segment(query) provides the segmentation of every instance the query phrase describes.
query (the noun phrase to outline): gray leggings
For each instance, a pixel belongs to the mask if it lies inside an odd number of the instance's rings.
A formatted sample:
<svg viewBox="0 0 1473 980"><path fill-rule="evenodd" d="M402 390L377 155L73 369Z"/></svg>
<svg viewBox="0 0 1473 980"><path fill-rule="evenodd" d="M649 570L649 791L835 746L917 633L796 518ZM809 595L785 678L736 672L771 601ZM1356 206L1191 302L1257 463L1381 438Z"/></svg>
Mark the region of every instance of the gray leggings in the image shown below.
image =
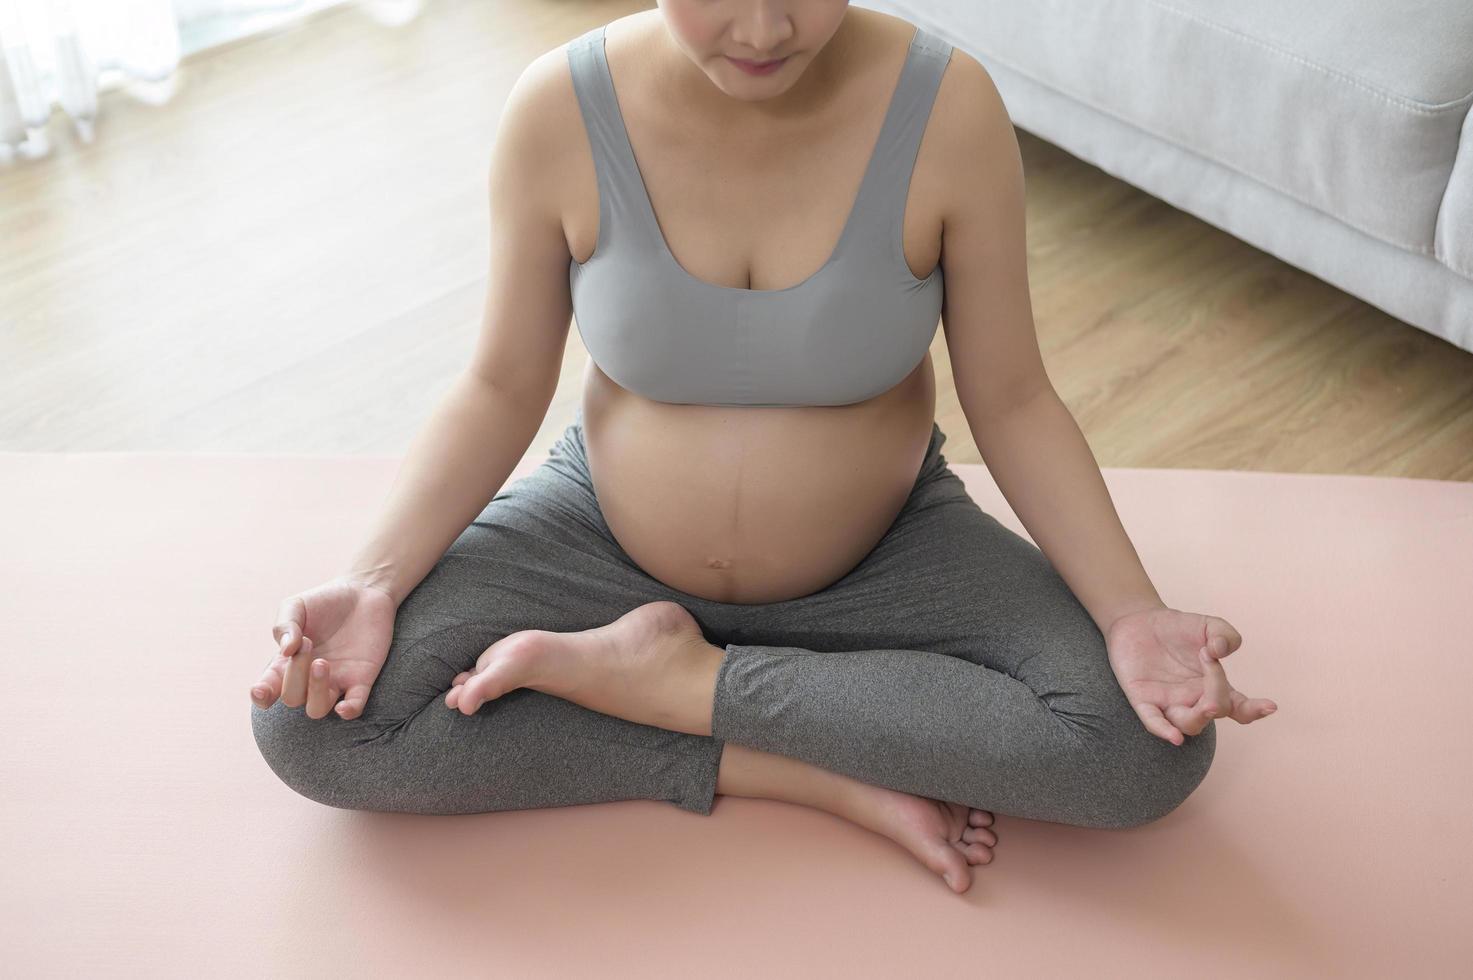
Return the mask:
<svg viewBox="0 0 1473 980"><path fill-rule="evenodd" d="M702 814L711 812L723 746L728 741L796 759L873 784L1020 817L1098 828L1139 826L1175 809L1204 778L1215 752L1215 722L1177 748L1145 730L1111 672L1101 631L1040 550L977 507L939 450L946 437L937 425L910 498L878 544L843 578L811 596L764 604L731 604L699 598L664 585L638 567L611 535L598 506L587 465L580 418L567 428L538 469L502 488L399 607L389 656L359 719L309 719L302 707L251 708L254 737L269 766L294 791L322 804L350 809L455 814L650 799ZM695 617L709 642L726 648L715 686L712 736L675 732L620 719L532 689L515 689L467 716L443 704L452 680L496 640L519 630L580 631L607 624L637 606L657 600L677 601Z"/></svg>

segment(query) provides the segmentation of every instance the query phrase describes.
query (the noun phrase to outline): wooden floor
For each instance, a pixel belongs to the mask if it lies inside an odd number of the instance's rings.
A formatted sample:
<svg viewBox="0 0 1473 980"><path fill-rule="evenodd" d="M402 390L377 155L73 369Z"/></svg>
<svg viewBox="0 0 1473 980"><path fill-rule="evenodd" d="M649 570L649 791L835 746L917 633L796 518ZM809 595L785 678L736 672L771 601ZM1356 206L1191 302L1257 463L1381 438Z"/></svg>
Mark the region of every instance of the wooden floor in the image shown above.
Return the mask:
<svg viewBox="0 0 1473 980"><path fill-rule="evenodd" d="M509 88L527 61L589 28L649 4L620 0L431 3L416 21L392 28L355 5L329 9L289 28L199 53L185 62L173 100L155 107L118 92L106 94L94 144L82 145L59 110L51 122L52 156L0 167L0 450L170 450L321 454L401 454L469 355L480 319L488 253L486 173L495 123ZM1420 331L1022 132L1027 177L1032 295L1046 367L1103 466L1176 467L1386 475L1473 481L1473 355ZM980 460L952 391L943 335L937 331L938 413L952 463ZM543 453L574 413L585 350L571 329L562 385L529 455Z"/></svg>

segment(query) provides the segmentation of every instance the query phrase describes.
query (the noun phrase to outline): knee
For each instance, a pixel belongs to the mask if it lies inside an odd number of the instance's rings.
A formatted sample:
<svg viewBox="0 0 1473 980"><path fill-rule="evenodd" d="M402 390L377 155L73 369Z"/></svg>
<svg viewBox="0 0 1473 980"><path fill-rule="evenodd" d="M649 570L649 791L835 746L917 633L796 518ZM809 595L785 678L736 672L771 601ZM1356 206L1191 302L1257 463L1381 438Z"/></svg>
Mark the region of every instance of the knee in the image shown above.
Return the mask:
<svg viewBox="0 0 1473 980"><path fill-rule="evenodd" d="M1216 751L1216 721L1211 721L1198 735L1185 737L1180 747L1148 731L1109 668L1104 639L1091 623L1080 625L1079 640L1054 683L1067 693L1055 695L1049 706L1069 724L1083 749L1079 758L1089 771L1076 782L1081 787L1078 808L1088 811L1090 826L1112 829L1132 828L1153 822L1178 809L1205 779Z"/></svg>
<svg viewBox="0 0 1473 980"><path fill-rule="evenodd" d="M279 701L267 709L251 707L253 736L263 759L280 780L297 793L315 802L334 807L357 809L359 802L351 784L352 767L349 763L355 731L361 732L361 725L332 715L319 719L308 718L303 707L290 707Z"/></svg>
<svg viewBox="0 0 1473 980"><path fill-rule="evenodd" d="M1112 742L1113 793L1111 806L1099 826L1116 829L1133 828L1156 821L1177 809L1204 780L1215 755L1216 721L1210 722L1197 736L1187 736L1181 746L1176 746L1146 731L1136 719L1135 724L1139 730Z"/></svg>

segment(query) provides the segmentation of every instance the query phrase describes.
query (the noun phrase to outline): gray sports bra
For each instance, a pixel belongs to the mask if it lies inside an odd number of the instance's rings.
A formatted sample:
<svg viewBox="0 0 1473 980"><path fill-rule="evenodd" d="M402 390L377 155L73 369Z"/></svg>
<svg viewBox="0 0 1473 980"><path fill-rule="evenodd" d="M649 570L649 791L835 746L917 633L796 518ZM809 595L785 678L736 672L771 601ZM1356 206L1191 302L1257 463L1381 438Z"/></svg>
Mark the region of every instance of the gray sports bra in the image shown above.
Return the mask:
<svg viewBox="0 0 1473 980"><path fill-rule="evenodd" d="M621 386L655 401L686 404L771 406L848 405L884 393L905 378L925 357L938 325L944 288L940 264L923 280L915 278L905 260L902 237L903 212L918 149L952 46L918 27L852 209L832 255L818 271L794 286L773 291L722 286L695 278L676 261L658 225L618 105L604 47L605 27L599 26L569 43L568 52L573 81L595 161L600 207L598 240L587 262L570 262L569 277L574 313L581 338L597 366Z"/></svg>

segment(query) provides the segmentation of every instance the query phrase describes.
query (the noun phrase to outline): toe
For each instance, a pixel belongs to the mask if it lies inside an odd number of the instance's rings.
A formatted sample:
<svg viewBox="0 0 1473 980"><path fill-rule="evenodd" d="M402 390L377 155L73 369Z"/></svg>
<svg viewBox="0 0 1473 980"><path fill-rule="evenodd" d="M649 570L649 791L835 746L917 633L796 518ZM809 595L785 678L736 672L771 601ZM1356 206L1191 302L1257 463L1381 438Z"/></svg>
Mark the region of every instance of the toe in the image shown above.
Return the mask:
<svg viewBox="0 0 1473 980"><path fill-rule="evenodd" d="M479 678L475 678L460 687L456 706L466 715L474 714L489 697L489 684L484 681L478 682Z"/></svg>
<svg viewBox="0 0 1473 980"><path fill-rule="evenodd" d="M969 865L990 864L993 859L994 854L991 848L981 843L963 844L960 848Z"/></svg>
<svg viewBox="0 0 1473 980"><path fill-rule="evenodd" d="M980 841L969 842L963 841L953 841L952 845L964 858L969 865L986 864L991 862L995 853L993 847Z"/></svg>
<svg viewBox="0 0 1473 980"><path fill-rule="evenodd" d="M498 698L502 692L500 689L501 671L486 670L468 679L462 686L458 699L459 705L464 713L471 714L478 710L486 702Z"/></svg>
<svg viewBox="0 0 1473 980"><path fill-rule="evenodd" d="M930 869L939 874L954 891L963 892L970 884L970 875L966 856L951 846L937 848L932 859L926 862Z"/></svg>
<svg viewBox="0 0 1473 980"><path fill-rule="evenodd" d="M991 846L997 844L997 837L994 831L987 828L975 827L970 827L962 832L962 841L969 843L978 842Z"/></svg>

